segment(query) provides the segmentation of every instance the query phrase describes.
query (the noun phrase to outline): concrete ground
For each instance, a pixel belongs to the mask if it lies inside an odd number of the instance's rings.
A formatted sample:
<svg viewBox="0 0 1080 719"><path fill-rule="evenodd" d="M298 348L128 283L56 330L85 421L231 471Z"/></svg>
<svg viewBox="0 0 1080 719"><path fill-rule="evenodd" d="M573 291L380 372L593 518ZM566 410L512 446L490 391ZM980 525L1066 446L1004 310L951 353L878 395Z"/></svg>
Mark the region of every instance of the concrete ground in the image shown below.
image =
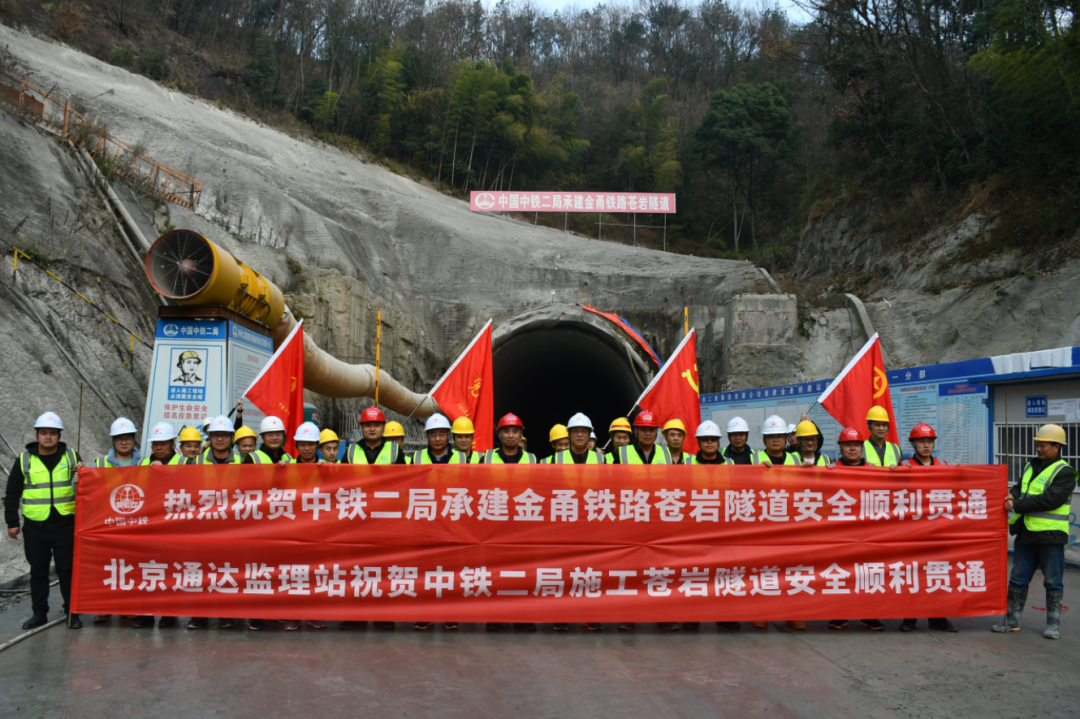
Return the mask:
<svg viewBox="0 0 1080 719"><path fill-rule="evenodd" d="M465 625L459 632L415 632L402 623L395 632L326 630L286 633L276 628L259 633L246 631L133 630L125 620L95 627L89 620L81 632L54 626L0 653L0 717L179 716L198 717L375 716L416 717L692 717L735 716L792 717L1065 717L1080 714L1080 689L1075 670L1080 663L1080 625L1073 611L1063 614L1063 640L1052 642L1041 638L1045 605L1041 590L1033 591L1020 634L991 634L992 617L958 619L959 635L926 631L924 619L916 633L900 634L891 620L887 632L873 633L854 626L843 632L827 630L824 622L812 622L807 632L791 632L781 623L771 623L767 631L718 632L713 624L694 632L661 633L653 625L639 625L634 633L617 632L613 624L594 634L575 628L568 634L554 634L547 625L535 634L516 631L486 633L481 625ZM0 640L15 637L30 608L28 598L0 610ZM1080 602L1080 571L1066 570L1066 601ZM53 616L59 616L60 598L54 586Z"/></svg>

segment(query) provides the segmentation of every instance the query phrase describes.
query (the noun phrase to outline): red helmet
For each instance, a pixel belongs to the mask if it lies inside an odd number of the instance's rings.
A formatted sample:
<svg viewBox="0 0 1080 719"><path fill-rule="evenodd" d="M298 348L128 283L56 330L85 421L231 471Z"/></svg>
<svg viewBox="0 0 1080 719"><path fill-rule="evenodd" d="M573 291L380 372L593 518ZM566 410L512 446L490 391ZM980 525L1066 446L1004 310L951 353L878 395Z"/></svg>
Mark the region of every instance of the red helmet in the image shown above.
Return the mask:
<svg viewBox="0 0 1080 719"><path fill-rule="evenodd" d="M386 418L383 412L376 406L372 406L367 408L361 413L359 421L360 424L379 422L380 423L386 423Z"/></svg>
<svg viewBox="0 0 1080 719"><path fill-rule="evenodd" d="M858 430L853 427L849 427L842 430L839 435L838 443L855 442L861 442L862 440Z"/></svg>
<svg viewBox="0 0 1080 719"><path fill-rule="evenodd" d="M653 412L649 410L643 410L634 418L634 427L660 428L659 420Z"/></svg>
<svg viewBox="0 0 1080 719"><path fill-rule="evenodd" d="M518 427L523 429L523 424L519 417L518 417L512 413L508 413L501 418L497 426L497 429L501 429L505 427Z"/></svg>
<svg viewBox="0 0 1080 719"><path fill-rule="evenodd" d="M917 438L930 438L937 439L937 436L933 428L929 425L925 423L919 423L912 428L909 436L909 440L913 440Z"/></svg>

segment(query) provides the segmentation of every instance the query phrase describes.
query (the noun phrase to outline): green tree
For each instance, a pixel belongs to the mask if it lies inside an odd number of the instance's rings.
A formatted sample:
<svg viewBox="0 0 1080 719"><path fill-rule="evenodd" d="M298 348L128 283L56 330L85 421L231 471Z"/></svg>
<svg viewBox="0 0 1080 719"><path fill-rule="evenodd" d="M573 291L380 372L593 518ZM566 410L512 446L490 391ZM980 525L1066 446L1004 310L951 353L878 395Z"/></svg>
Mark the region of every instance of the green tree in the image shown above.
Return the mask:
<svg viewBox="0 0 1080 719"><path fill-rule="evenodd" d="M755 222L758 196L773 178L775 170L789 161L794 154L796 134L796 127L786 101L778 89L770 83L755 85L742 83L727 91L717 91L711 99L709 109L692 133L691 148L700 158L705 170L718 173L731 196L732 234L737 252L745 221L749 215L751 240L756 249Z"/></svg>
<svg viewBox="0 0 1080 719"><path fill-rule="evenodd" d="M254 53L245 68L244 79L247 84L254 92L259 105L269 109L278 100L277 93L278 68L274 50L273 41L269 35L263 34L256 39Z"/></svg>

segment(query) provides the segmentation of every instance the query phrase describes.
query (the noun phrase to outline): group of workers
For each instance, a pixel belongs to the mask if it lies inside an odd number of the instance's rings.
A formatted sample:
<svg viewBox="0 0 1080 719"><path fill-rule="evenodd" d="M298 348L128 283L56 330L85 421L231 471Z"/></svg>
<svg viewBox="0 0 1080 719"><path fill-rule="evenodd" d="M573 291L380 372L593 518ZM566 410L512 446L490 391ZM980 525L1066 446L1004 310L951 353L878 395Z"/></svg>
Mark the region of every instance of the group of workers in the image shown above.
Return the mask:
<svg viewBox="0 0 1080 719"><path fill-rule="evenodd" d="M150 429L150 454L143 458L136 447L136 427L128 418L118 418L111 427L112 450L94 462L95 467L128 467L138 465L339 463L382 465L405 464L715 464L843 468L847 467L916 468L945 464L934 456L937 436L932 427L920 422L909 434L913 455L904 461L900 446L887 441L890 427L888 411L875 405L867 415L868 438L852 426L839 432L839 457L834 463L823 451L824 436L806 416L795 426L773 414L762 425L763 451L749 448L749 424L739 416L727 424L728 445L721 450L722 433L715 421L701 421L694 434L700 450L692 455L683 451L688 427L677 417L662 424L652 411L642 410L633 419L619 418L610 424L611 451L597 449L594 428L588 416L578 413L548 433L553 454L540 462L525 447L522 420L508 413L497 422L497 447L481 453L473 450L475 426L465 417L451 422L439 413L425 421L426 447L406 453L404 428L375 407L365 409L359 419L362 439L341 451L339 436L308 421L295 431L296 456L286 453L286 428L280 417L263 418L258 433L242 424L242 407L238 405L236 421L224 416L208 419L203 430L188 426L179 433L166 421ZM22 627L30 630L48 623L49 567L54 561L70 629L82 628L79 616L68 612L74 545L75 490L83 460L60 439L64 424L56 414L48 411L35 422L36 441L26 445L9 474L5 500L5 520L12 540L20 534L20 507L26 556L31 568L32 616ZM1064 547L1067 543L1071 497L1078 475L1060 455L1067 439L1061 426L1048 424L1035 437L1036 457L1027 462L1021 476L1004 499L1011 533L1015 535L1014 562L1008 586L1008 614L994 632L1016 632L1035 569L1043 571L1047 606L1046 638L1057 639L1063 602ZM958 628L946 618L929 619L929 628L954 633ZM886 629L879 619L862 619L862 626L875 631ZM153 617L139 616L132 625L137 628L154 625ZM898 629L906 633L916 629L916 619L904 619ZM204 629L210 620L193 617L187 628ZM177 626L176 617L161 617L158 627ZM846 629L847 619L830 620L829 629ZM720 621L717 627L735 631L740 623ZM263 620L248 620L249 629L263 629ZM233 619L220 619L219 628L234 627ZM355 628L363 622L341 622L341 629ZM393 629L393 622L375 622L376 628ZM298 629L300 621L285 621L285 629ZM788 621L793 629L806 629L803 621ZM430 629L432 622L416 622L414 629ZM679 630L677 623L664 623L662 629ZM633 629L633 623L619 623L619 630ZM598 631L601 624L584 624L587 630ZM324 622L308 622L312 628L326 628ZM684 623L682 629L698 629L698 623ZM754 628L765 629L767 622L753 622ZM555 630L566 630L569 625L556 623ZM108 615L99 615L94 621L108 621ZM456 629L457 623L444 623L445 628Z"/></svg>

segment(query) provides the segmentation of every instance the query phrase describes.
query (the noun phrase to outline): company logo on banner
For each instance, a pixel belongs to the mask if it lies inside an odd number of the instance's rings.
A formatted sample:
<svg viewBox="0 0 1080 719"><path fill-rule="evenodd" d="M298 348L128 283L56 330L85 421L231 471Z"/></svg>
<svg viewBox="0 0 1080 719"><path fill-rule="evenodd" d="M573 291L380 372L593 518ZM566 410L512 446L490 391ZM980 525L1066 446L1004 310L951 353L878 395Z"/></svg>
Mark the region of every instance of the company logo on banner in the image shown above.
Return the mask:
<svg viewBox="0 0 1080 719"><path fill-rule="evenodd" d="M673 214L676 210L676 195L667 193L540 192L486 192L472 191L470 199L470 210L476 212L496 211L545 212L598 212L664 214Z"/></svg>
<svg viewBox="0 0 1080 719"><path fill-rule="evenodd" d="M132 514L141 509L144 503L144 493L142 489L136 485L130 484L124 484L113 490L110 496L110 503L114 511L123 514Z"/></svg>
<svg viewBox="0 0 1080 719"><path fill-rule="evenodd" d="M1004 607L1007 570L1004 466L937 467L921 470L764 468L745 466L376 466L364 465L212 466L87 469L77 497L73 611L99 613L411 621L419 616L436 621L690 621L852 617L967 616L1000 613ZM137 504L132 485L145 488L141 517L114 517L112 512Z"/></svg>

